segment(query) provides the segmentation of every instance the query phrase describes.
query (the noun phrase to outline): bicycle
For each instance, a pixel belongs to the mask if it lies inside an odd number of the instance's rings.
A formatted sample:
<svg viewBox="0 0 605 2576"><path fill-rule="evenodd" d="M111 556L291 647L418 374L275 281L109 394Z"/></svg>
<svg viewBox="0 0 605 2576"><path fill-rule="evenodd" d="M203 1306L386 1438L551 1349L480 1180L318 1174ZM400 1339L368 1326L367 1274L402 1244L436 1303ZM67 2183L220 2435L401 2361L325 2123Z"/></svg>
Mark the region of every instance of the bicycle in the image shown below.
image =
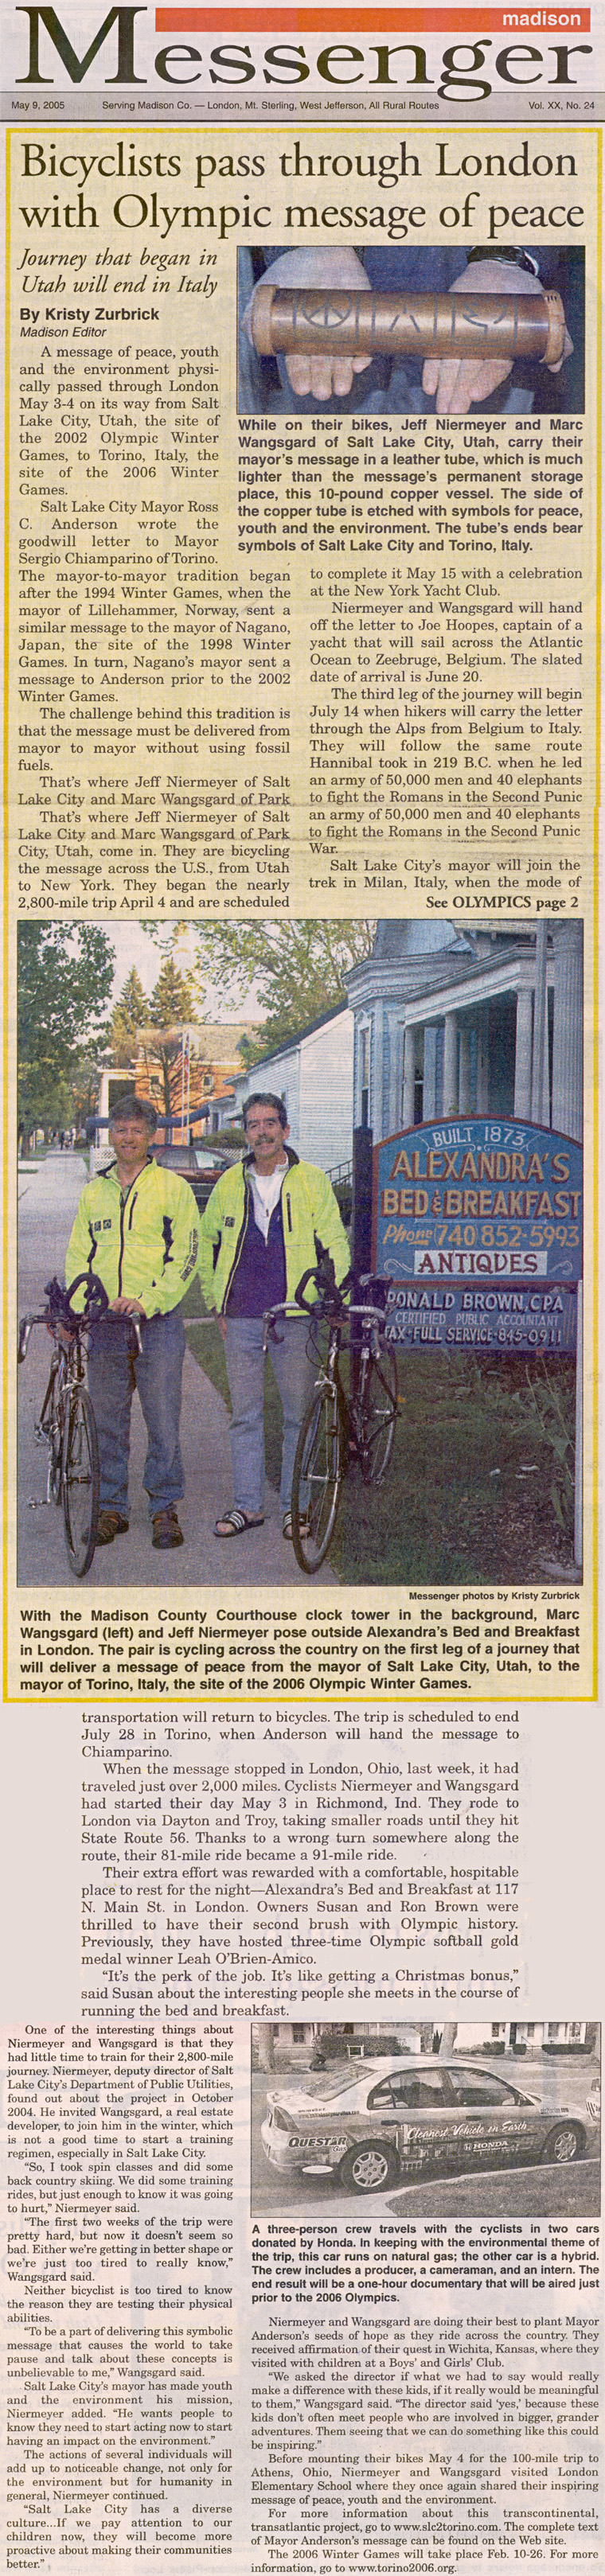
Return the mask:
<svg viewBox="0 0 605 2576"><path fill-rule="evenodd" d="M39 1313L26 1315L19 1324L18 1363L24 1362L33 1326L43 1322L52 1332L54 1344L47 1387L38 1421L34 1425L35 1442L47 1446L46 1504L62 1505L65 1543L69 1562L78 1578L87 1573L94 1557L99 1519L99 1457L95 1416L85 1382L86 1337L92 1325L106 1312L109 1303L104 1287L95 1274L81 1273L65 1291L55 1277L45 1286L46 1308ZM84 1284L87 1292L84 1310L76 1311L71 1302L77 1289ZM42 1507L31 1498L30 1508Z"/></svg>
<svg viewBox="0 0 605 2576"><path fill-rule="evenodd" d="M385 1307L389 1281L370 1277L360 1280L359 1288L368 1292L362 1302L350 1304L336 1285L332 1262L304 1272L293 1301L274 1307L265 1315L265 1351L279 1319L307 1313L315 1326L323 1320L329 1324L328 1353L324 1361L315 1342L313 1346L319 1362L316 1384L299 1433L294 1465L292 1491L292 1540L298 1564L308 1575L319 1571L334 1535L343 1481L352 1458L357 1458L364 1483L381 1484L391 1461L399 1404L394 1352L384 1347ZM340 1356L347 1347L352 1354L352 1383L347 1394L340 1371ZM319 1292L316 1302L310 1306L304 1293L312 1281Z"/></svg>

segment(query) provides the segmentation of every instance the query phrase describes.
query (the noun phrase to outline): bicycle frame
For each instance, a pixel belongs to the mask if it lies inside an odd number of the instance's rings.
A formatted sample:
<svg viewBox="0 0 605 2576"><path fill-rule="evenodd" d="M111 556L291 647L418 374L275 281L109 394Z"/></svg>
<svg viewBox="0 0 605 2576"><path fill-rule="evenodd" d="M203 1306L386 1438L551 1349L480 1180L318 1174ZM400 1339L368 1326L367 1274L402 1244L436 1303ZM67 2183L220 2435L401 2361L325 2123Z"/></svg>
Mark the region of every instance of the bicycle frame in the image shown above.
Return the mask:
<svg viewBox="0 0 605 2576"><path fill-rule="evenodd" d="M347 1442L353 1441L357 1455L361 1460L363 1452L364 1393L370 1359L380 1365L380 1345L385 1320L383 1310L370 1303L344 1306L342 1315L323 1316L320 1303L315 1316L312 1309L306 1309L311 1327L325 1320L329 1327L328 1351L325 1361L314 1343L314 1356L319 1360L314 1392L320 1393L324 1386L334 1390L340 1407ZM299 1303L285 1302L266 1311L263 1321L263 1352L267 1352L277 1321L296 1319L300 1322L304 1310ZM339 1364L344 1335L356 1322L360 1328L359 1343L349 1333L345 1344L358 1366L355 1393L346 1395Z"/></svg>
<svg viewBox="0 0 605 2576"><path fill-rule="evenodd" d="M69 1343L63 1340L57 1327L53 1333L53 1349L48 1380L38 1419L34 1421L33 1437L37 1446L47 1445L46 1497L29 1497L29 1507L36 1510L59 1500L61 1484L61 1466L64 1432L69 1400L72 1390L85 1384L85 1359L83 1339L87 1327L84 1315L80 1329L75 1331ZM19 1360L25 1360L33 1323L46 1319L42 1316L28 1316L22 1322L19 1337Z"/></svg>

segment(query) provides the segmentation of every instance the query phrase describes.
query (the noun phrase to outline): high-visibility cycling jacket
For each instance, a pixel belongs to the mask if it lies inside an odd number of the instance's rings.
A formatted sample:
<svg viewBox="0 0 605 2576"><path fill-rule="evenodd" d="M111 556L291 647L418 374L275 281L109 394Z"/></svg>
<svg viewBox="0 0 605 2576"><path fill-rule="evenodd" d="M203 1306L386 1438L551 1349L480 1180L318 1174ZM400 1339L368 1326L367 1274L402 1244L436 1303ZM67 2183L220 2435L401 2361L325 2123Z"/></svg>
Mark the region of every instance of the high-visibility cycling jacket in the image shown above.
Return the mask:
<svg viewBox="0 0 605 2576"><path fill-rule="evenodd" d="M198 1264L199 1222L195 1199L187 1181L150 1158L127 1190L122 1191L114 1162L99 1172L82 1190L66 1255L66 1284L80 1272L92 1271L102 1281L110 1302L121 1295L139 1300L147 1316L169 1312L180 1303ZM75 1305L82 1306L85 1291L77 1292Z"/></svg>
<svg viewBox="0 0 605 2576"><path fill-rule="evenodd" d="M331 1183L320 1168L299 1160L291 1148L286 1147L287 1163L282 1184L280 1202L286 1262L286 1295L292 1301L304 1271L316 1265L319 1242L333 1259L338 1283L344 1278L350 1267L350 1250ZM248 1224L254 1222L253 1198L248 1176L251 1156L225 1170L211 1194L201 1219L199 1268L206 1307L228 1313L230 1292L239 1263Z"/></svg>

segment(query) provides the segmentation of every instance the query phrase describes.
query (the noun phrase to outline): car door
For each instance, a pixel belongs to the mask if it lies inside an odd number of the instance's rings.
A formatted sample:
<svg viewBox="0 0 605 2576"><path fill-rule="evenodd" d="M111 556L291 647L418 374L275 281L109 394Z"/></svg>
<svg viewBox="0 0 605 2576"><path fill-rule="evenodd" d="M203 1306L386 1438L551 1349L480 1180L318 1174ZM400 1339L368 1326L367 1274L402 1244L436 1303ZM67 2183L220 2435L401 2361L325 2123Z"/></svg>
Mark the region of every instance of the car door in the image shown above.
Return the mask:
<svg viewBox="0 0 605 2576"><path fill-rule="evenodd" d="M451 2137L453 2150L463 2166L497 2168L517 2162L526 2162L538 2154L548 2121L541 2122L537 2109L518 2092L484 2070L461 2066L443 2069L446 2086L451 2099Z"/></svg>
<svg viewBox="0 0 605 2576"><path fill-rule="evenodd" d="M372 2088L368 2095L368 2111L387 2123L390 2117L394 2126L387 2132L395 2137L402 2172L420 2173L425 2169L438 2168L447 2157L447 2139L452 2116L452 2108L445 2085L443 2071L435 2065L419 2061L415 2066L398 2068Z"/></svg>

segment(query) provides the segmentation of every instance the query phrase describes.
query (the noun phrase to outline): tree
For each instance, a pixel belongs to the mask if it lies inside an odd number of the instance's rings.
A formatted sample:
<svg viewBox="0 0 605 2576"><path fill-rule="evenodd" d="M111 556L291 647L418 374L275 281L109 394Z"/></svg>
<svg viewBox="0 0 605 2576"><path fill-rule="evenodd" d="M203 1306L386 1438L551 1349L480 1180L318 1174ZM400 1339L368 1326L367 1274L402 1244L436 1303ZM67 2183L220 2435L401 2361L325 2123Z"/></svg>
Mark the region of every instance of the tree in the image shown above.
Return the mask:
<svg viewBox="0 0 605 2576"><path fill-rule="evenodd" d="M70 1092L71 1096L70 1115L78 1129L84 1126L87 1119L95 1112L98 1101L100 1078L105 1048L91 1047L78 1051L70 1077Z"/></svg>
<svg viewBox="0 0 605 2576"><path fill-rule="evenodd" d="M169 1116L171 1109L171 1075L181 1056L183 1026L191 1023L196 1018L192 979L178 968L171 956L166 956L146 1014L146 1027L154 1032L148 1052L161 1067L164 1111Z"/></svg>
<svg viewBox="0 0 605 2576"><path fill-rule="evenodd" d="M112 1012L109 1030L109 1039L115 1065L127 1066L136 1054L139 1034L149 1017L149 1006L137 968L132 967Z"/></svg>
<svg viewBox="0 0 605 2576"><path fill-rule="evenodd" d="M269 2073L273 2072L275 2063L274 2048L275 2029L279 2026L267 2021L261 2021L256 2026L256 2032L258 2044L259 2065L264 2071Z"/></svg>
<svg viewBox="0 0 605 2576"><path fill-rule="evenodd" d="M242 1043L241 1054L247 1065L255 1062L346 999L345 974L370 953L375 929L373 920L294 919L279 921L273 917L259 921L226 919L195 924L199 970L234 1004L247 996L252 988L265 1017L262 1032Z"/></svg>
<svg viewBox="0 0 605 2576"><path fill-rule="evenodd" d="M35 1125L65 1124L73 1113L73 1077L78 1059L88 1045L97 1047L106 1033L106 1010L114 975L114 953L105 931L95 924L21 922L18 927L18 1113L28 1134Z"/></svg>

